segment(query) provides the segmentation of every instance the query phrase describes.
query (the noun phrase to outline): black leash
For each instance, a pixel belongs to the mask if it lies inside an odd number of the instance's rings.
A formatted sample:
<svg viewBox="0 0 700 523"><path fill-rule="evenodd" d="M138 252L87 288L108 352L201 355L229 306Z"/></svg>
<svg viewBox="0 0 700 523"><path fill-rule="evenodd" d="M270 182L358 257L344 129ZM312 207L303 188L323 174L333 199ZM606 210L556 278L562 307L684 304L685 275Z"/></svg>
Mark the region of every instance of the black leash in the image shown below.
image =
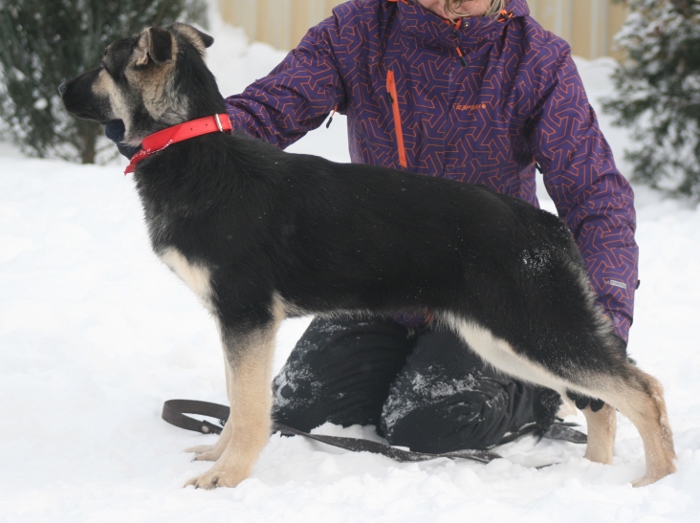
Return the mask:
<svg viewBox="0 0 700 523"><path fill-rule="evenodd" d="M175 426L188 430L200 432L204 434L220 434L226 421L229 417L230 411L229 407L219 404L201 401L187 400L169 400L164 403L162 413L162 419ZM205 416L219 420L220 425L213 424L206 420L199 420L188 416L185 414L192 414L200 416Z"/></svg>
<svg viewBox="0 0 700 523"><path fill-rule="evenodd" d="M311 434L280 423L273 423L273 431L289 436L296 435L354 452L369 452L383 455L399 462L421 462L439 458L466 459L484 463L488 463L496 459L503 459L500 455L489 450L465 449L439 454L427 453L411 451L377 442L363 439ZM230 414L229 407L213 403L190 400L169 400L164 403L162 417L165 421L178 427L207 434L220 434ZM571 423L555 422L540 438L556 439L578 443L586 443L586 435L573 428ZM539 431L537 425L532 423L522 427L519 431L507 435L500 441L499 445L515 440L527 434L535 434ZM185 414L210 417L218 420L220 425L191 417Z"/></svg>

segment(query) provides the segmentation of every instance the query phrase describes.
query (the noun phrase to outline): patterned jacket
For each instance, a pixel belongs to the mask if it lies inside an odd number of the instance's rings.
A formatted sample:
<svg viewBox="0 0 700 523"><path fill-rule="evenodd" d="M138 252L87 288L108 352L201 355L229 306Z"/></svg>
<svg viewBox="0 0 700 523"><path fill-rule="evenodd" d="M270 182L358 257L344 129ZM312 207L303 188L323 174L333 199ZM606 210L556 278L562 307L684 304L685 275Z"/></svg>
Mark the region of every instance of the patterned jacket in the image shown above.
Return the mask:
<svg viewBox="0 0 700 523"><path fill-rule="evenodd" d="M241 94L228 97L227 106L234 127L284 148L321 124L334 109L347 116L351 161L401 168L432 176L445 177L487 186L537 205L535 176L537 165L543 173L544 183L561 216L569 226L582 252L598 302L613 317L617 334L626 340L632 320L637 274L638 249L634 239L635 217L632 188L618 170L588 101L567 44L530 18L526 0L510 0L508 12L494 18L468 18L456 27L409 0L351 0L335 8L332 16L310 30L298 46L267 76L253 83Z"/></svg>

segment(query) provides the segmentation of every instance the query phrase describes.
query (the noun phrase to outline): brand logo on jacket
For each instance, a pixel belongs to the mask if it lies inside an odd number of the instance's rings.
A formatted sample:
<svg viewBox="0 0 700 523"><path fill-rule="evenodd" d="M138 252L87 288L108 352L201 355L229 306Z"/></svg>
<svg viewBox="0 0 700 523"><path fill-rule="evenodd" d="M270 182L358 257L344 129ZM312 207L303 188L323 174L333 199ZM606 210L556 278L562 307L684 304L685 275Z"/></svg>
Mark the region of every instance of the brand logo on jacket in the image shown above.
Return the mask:
<svg viewBox="0 0 700 523"><path fill-rule="evenodd" d="M484 109L486 108L486 104L482 102L483 103L475 104L456 104L455 108L459 111L470 111Z"/></svg>

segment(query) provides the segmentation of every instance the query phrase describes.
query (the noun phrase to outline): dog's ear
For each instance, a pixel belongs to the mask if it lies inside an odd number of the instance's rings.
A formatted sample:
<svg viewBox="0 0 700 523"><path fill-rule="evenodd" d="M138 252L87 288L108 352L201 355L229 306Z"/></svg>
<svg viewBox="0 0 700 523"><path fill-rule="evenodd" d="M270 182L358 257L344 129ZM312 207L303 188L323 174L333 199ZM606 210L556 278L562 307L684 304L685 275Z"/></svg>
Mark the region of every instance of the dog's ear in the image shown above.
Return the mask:
<svg viewBox="0 0 700 523"><path fill-rule="evenodd" d="M197 28L193 28L199 38L203 44L205 48L209 48L214 42L214 38L211 36L196 29Z"/></svg>
<svg viewBox="0 0 700 523"><path fill-rule="evenodd" d="M175 23L170 26L170 28L186 39L200 51L200 53L204 54L204 50L209 47L214 43L214 38L211 36L200 31L191 25L180 23Z"/></svg>
<svg viewBox="0 0 700 523"><path fill-rule="evenodd" d="M172 60L172 35L166 30L158 28L150 28L143 31L139 38L137 49L138 56L135 62L138 65L145 65L152 61L157 64L163 63Z"/></svg>

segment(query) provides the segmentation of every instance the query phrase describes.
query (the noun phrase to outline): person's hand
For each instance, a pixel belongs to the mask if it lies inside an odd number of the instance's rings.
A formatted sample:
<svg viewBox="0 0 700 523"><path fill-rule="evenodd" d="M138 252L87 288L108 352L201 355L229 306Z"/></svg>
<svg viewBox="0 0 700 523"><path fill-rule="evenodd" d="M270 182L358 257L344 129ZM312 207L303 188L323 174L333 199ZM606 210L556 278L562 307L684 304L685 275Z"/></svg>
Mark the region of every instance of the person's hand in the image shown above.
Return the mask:
<svg viewBox="0 0 700 523"><path fill-rule="evenodd" d="M567 397L575 403L576 407L580 410L590 407L593 412L599 411L605 404L602 400L593 398L570 391L567 391Z"/></svg>
<svg viewBox="0 0 700 523"><path fill-rule="evenodd" d="M128 159L131 159L133 155L141 149L141 147L133 147L122 143L124 138L125 128L124 124L122 120L110 120L105 126L105 136L116 144L120 153Z"/></svg>

